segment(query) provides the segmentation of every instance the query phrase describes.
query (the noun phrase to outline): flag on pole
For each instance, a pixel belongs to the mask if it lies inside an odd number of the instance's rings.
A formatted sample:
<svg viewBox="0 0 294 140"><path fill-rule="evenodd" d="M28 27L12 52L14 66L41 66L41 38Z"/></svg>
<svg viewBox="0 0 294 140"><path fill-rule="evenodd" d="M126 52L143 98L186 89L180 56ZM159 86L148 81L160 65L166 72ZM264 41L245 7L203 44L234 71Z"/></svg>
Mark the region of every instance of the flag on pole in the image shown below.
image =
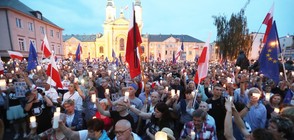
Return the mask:
<svg viewBox="0 0 294 140"><path fill-rule="evenodd" d="M267 14L262 24L264 24L268 27L266 27L266 31L264 35L263 42L264 43L266 43L267 36L268 36L272 26L273 22L273 16L274 8L274 4L273 4L270 10Z"/></svg>
<svg viewBox="0 0 294 140"><path fill-rule="evenodd" d="M78 62L82 59L80 57L82 52L82 47L80 45L79 43L76 51L76 56L75 61Z"/></svg>
<svg viewBox="0 0 294 140"><path fill-rule="evenodd" d="M276 85L279 81L279 64L278 55L280 51L279 43L279 39L278 35L275 20L269 33L268 37L261 52L259 57L260 73L264 74L264 76L273 79Z"/></svg>
<svg viewBox="0 0 294 140"><path fill-rule="evenodd" d="M207 42L206 42L201 54L198 60L198 66L197 71L194 78L194 82L197 84L198 84L206 77L208 73L209 59L209 38Z"/></svg>
<svg viewBox="0 0 294 140"><path fill-rule="evenodd" d="M17 59L21 61L23 59L23 55L19 52L12 51L8 51L8 53L12 60L13 59Z"/></svg>
<svg viewBox="0 0 294 140"><path fill-rule="evenodd" d="M126 60L129 66L130 76L132 79L137 76L140 75L141 71L140 69L140 65L138 53L138 49L140 45L142 42L141 37L138 26L135 20L135 14L134 5L131 13L131 17L130 21L128 34L127 41L126 56Z"/></svg>
<svg viewBox="0 0 294 140"><path fill-rule="evenodd" d="M112 51L112 55L113 59L116 58L116 55L113 48Z"/></svg>
<svg viewBox="0 0 294 140"><path fill-rule="evenodd" d="M47 69L46 74L51 77L48 77L47 83L53 86L55 86L59 88L62 88L63 87L61 81L60 74L59 74L57 66L55 61L53 55L51 55L50 60L50 62Z"/></svg>
<svg viewBox="0 0 294 140"><path fill-rule="evenodd" d="M29 71L35 69L37 66L38 65L37 58L38 57L36 52L35 47L34 47L32 42L30 42L30 46L28 60L27 70Z"/></svg>
<svg viewBox="0 0 294 140"><path fill-rule="evenodd" d="M183 40L180 48L179 48L176 54L176 60L178 60L178 59L181 55L181 53L184 49Z"/></svg>
<svg viewBox="0 0 294 140"><path fill-rule="evenodd" d="M42 42L41 47L42 53L43 53L45 58L47 58L51 56L51 50L50 49L48 40L46 35L45 33L44 40Z"/></svg>
<svg viewBox="0 0 294 140"><path fill-rule="evenodd" d="M0 58L0 74L4 74L4 70L3 63L1 57Z"/></svg>
<svg viewBox="0 0 294 140"><path fill-rule="evenodd" d="M176 64L176 59L174 51L173 54L172 64Z"/></svg>

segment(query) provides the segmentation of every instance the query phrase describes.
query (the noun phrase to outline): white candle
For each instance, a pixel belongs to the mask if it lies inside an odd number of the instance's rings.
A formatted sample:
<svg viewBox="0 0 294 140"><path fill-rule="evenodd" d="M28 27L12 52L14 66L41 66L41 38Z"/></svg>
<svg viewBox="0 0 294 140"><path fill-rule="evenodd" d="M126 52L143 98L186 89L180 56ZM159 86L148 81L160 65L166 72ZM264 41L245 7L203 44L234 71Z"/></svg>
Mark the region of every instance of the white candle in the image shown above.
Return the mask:
<svg viewBox="0 0 294 140"><path fill-rule="evenodd" d="M168 87L165 87L166 92L168 92Z"/></svg>
<svg viewBox="0 0 294 140"><path fill-rule="evenodd" d="M105 89L105 92L108 96L109 92L109 89Z"/></svg>
<svg viewBox="0 0 294 140"><path fill-rule="evenodd" d="M37 66L37 71L40 71L41 70L41 66Z"/></svg>
<svg viewBox="0 0 294 140"><path fill-rule="evenodd" d="M12 69L11 74L14 74L14 70L13 71Z"/></svg>
<svg viewBox="0 0 294 140"><path fill-rule="evenodd" d="M56 108L56 112L59 112L60 114L61 109L62 108L58 107Z"/></svg>
<svg viewBox="0 0 294 140"><path fill-rule="evenodd" d="M1 79L0 82L0 86L1 90L6 90L6 80L5 79Z"/></svg>
<svg viewBox="0 0 294 140"><path fill-rule="evenodd" d="M90 72L88 73L90 78L92 78L93 74L92 76L92 72Z"/></svg>
<svg viewBox="0 0 294 140"><path fill-rule="evenodd" d="M174 98L175 94L175 90L173 89L172 88L171 93L172 98Z"/></svg>
<svg viewBox="0 0 294 140"><path fill-rule="evenodd" d="M111 73L111 70L108 70L108 74L110 77Z"/></svg>
<svg viewBox="0 0 294 140"><path fill-rule="evenodd" d="M156 132L155 136L155 140L167 140L167 133L161 131L157 131L159 132Z"/></svg>
<svg viewBox="0 0 294 140"><path fill-rule="evenodd" d="M124 101L127 102L129 98L129 92L125 92Z"/></svg>
<svg viewBox="0 0 294 140"><path fill-rule="evenodd" d="M81 83L84 87L85 80L83 79L82 78Z"/></svg>
<svg viewBox="0 0 294 140"><path fill-rule="evenodd" d="M13 82L12 81L12 79L9 79L9 83Z"/></svg>
<svg viewBox="0 0 294 140"><path fill-rule="evenodd" d="M116 75L115 76L114 74L113 79L116 79Z"/></svg>
<svg viewBox="0 0 294 140"><path fill-rule="evenodd" d="M191 134L191 139L194 140L196 135L194 131L192 131Z"/></svg>
<svg viewBox="0 0 294 140"><path fill-rule="evenodd" d="M233 97L234 96L229 96L230 103L231 101L232 103Z"/></svg>
<svg viewBox="0 0 294 140"><path fill-rule="evenodd" d="M284 75L282 74L284 73L280 72L280 76Z"/></svg>
<svg viewBox="0 0 294 140"><path fill-rule="evenodd" d="M254 93L251 95L259 99L260 95L259 93Z"/></svg>
<svg viewBox="0 0 294 140"><path fill-rule="evenodd" d="M160 80L160 85L162 85L162 80Z"/></svg>
<svg viewBox="0 0 294 140"><path fill-rule="evenodd" d="M96 101L96 94L92 94L91 96L91 100L94 104Z"/></svg>
<svg viewBox="0 0 294 140"><path fill-rule="evenodd" d="M232 79L229 77L227 77L227 83L231 83Z"/></svg>
<svg viewBox="0 0 294 140"><path fill-rule="evenodd" d="M266 93L266 97L265 95L266 99L266 101L269 101L270 99L270 93Z"/></svg>
<svg viewBox="0 0 294 140"><path fill-rule="evenodd" d="M30 119L31 126L32 128L36 128L37 126L36 121L36 117L35 116L31 116Z"/></svg>
<svg viewBox="0 0 294 140"><path fill-rule="evenodd" d="M180 93L180 90L177 90L177 94L179 97Z"/></svg>
<svg viewBox="0 0 294 140"><path fill-rule="evenodd" d="M195 96L195 92L193 91L191 93L193 98Z"/></svg>
<svg viewBox="0 0 294 140"><path fill-rule="evenodd" d="M274 112L279 113L280 111L280 109L278 108L274 108Z"/></svg>
<svg viewBox="0 0 294 140"><path fill-rule="evenodd" d="M54 112L53 121L52 129L53 128L54 129L58 128L60 116L60 112Z"/></svg>
<svg viewBox="0 0 294 140"><path fill-rule="evenodd" d="M78 78L74 78L74 83L77 83L78 82Z"/></svg>
<svg viewBox="0 0 294 140"><path fill-rule="evenodd" d="M15 67L15 71L18 72L19 71L19 67Z"/></svg>
<svg viewBox="0 0 294 140"><path fill-rule="evenodd" d="M240 70L240 67L239 66L235 67L239 70Z"/></svg>

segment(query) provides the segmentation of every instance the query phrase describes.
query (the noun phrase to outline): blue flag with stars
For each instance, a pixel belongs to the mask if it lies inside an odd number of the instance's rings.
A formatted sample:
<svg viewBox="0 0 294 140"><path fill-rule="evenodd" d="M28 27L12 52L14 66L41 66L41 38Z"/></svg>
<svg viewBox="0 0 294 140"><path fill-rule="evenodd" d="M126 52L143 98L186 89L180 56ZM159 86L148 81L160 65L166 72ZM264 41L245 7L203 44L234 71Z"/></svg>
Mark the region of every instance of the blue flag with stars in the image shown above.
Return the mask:
<svg viewBox="0 0 294 140"><path fill-rule="evenodd" d="M279 81L279 64L278 55L280 51L278 34L275 21L274 21L266 42L260 54L259 59L260 70L259 71L267 77L274 80L276 85Z"/></svg>
<svg viewBox="0 0 294 140"><path fill-rule="evenodd" d="M32 43L33 42L30 42L30 46L28 60L27 70L29 71L35 69L36 68L38 64L37 59L37 54L35 48Z"/></svg>

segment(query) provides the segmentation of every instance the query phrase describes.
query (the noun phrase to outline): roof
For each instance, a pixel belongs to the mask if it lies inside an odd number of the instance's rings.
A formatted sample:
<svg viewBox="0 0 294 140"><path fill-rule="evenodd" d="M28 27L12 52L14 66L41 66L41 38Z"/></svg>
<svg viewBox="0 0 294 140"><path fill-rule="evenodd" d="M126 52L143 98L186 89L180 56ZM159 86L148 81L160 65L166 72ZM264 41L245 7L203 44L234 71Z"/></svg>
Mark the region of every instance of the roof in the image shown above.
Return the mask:
<svg viewBox="0 0 294 140"><path fill-rule="evenodd" d="M8 8L13 9L20 12L25 14L31 17L33 17L37 19L33 13L31 12L36 12L36 11L27 6L18 0L0 0L0 8ZM50 24L58 27L60 28L62 28L58 26L49 20L47 19L46 19L43 15L41 20Z"/></svg>
<svg viewBox="0 0 294 140"><path fill-rule="evenodd" d="M64 42L73 37L81 41L82 42L95 42L96 40L96 35L77 35L79 34L75 35L71 34L73 35L63 35L63 42Z"/></svg>
<svg viewBox="0 0 294 140"><path fill-rule="evenodd" d="M149 41L152 42L162 42L171 37L178 38L176 39L180 39L180 41L187 42L191 42L204 43L204 42L191 36L187 35L171 35L173 34L167 35L160 34L158 35L154 35L150 34L149 36L148 34Z"/></svg>

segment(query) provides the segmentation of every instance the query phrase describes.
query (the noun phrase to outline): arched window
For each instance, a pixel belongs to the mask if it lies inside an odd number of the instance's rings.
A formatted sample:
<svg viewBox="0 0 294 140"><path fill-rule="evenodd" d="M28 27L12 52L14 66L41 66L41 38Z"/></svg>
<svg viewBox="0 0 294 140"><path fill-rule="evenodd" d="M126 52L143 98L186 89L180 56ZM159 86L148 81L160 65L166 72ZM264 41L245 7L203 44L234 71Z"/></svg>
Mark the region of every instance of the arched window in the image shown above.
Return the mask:
<svg viewBox="0 0 294 140"><path fill-rule="evenodd" d="M99 49L99 53L104 53L103 46L100 46Z"/></svg>
<svg viewBox="0 0 294 140"><path fill-rule="evenodd" d="M146 48L143 46L141 46L142 53L146 52L145 51L144 49Z"/></svg>
<svg viewBox="0 0 294 140"><path fill-rule="evenodd" d="M124 44L124 39L122 37L119 41L120 43L120 48L119 46L120 50L120 51L124 51L125 45L124 47L125 42Z"/></svg>

